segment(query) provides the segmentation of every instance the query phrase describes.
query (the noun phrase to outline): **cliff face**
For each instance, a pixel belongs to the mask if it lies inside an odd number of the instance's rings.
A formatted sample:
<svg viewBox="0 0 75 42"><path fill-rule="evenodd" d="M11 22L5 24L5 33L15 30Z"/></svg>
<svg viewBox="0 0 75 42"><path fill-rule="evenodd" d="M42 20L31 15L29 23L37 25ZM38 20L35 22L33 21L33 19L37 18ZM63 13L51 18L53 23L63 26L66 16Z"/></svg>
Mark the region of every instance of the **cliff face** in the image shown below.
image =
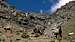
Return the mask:
<svg viewBox="0 0 75 42"><path fill-rule="evenodd" d="M62 7L63 7L57 10L56 15L60 15L60 16L63 16L66 17L70 15L70 20L68 21L68 23L62 26L63 29L63 38L64 40L68 40L68 41L65 42L69 42L69 40L70 40L70 42L75 42L74 40L75 40L75 1L73 1L66 4L65 6ZM68 34L70 34L70 33L74 33L73 35L70 35L70 37L69 36ZM72 37L71 39L70 37ZM68 40L68 39L70 39ZM68 18L69 19L69 18Z"/></svg>
<svg viewBox="0 0 75 42"><path fill-rule="evenodd" d="M45 14L35 13L25 13L17 11L16 12L16 8L13 6L8 5L6 2L2 1L0 4L0 40L6 42L16 42L14 41L19 42L17 41L26 42L26 41L33 42L34 41L35 42L34 40L35 38L36 42L40 42L39 41L38 39L40 38L44 40L40 40L43 42L49 41L51 40L47 40L50 38L49 37L53 36L51 37L55 36L51 33L53 33L52 30L53 29L57 29L58 26L62 26L63 27L63 25L69 22L69 20L70 22L72 18L74 21L73 17L75 16L75 7L74 9L75 5L75 1L69 3L64 6L60 9L58 9L56 13L51 16ZM64 27L65 29L62 31L66 30L66 29L65 26ZM45 38L49 38L46 40ZM70 33L68 32L66 32L66 33ZM66 35L68 34L63 34ZM30 39L32 40L29 40Z"/></svg>

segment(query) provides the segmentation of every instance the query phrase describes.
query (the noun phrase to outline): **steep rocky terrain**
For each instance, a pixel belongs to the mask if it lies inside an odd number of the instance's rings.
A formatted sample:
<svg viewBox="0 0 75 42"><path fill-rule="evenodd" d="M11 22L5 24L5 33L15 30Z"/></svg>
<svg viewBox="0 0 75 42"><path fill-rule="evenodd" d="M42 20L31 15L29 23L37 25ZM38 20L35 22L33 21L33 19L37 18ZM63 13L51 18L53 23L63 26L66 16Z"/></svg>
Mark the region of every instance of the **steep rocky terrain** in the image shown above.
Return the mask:
<svg viewBox="0 0 75 42"><path fill-rule="evenodd" d="M52 38L56 38L55 37L52 31L54 28L54 30L58 29L58 28L60 25L63 31L63 35L62 33L63 37L62 41L65 42L63 41L68 42L69 42L71 41L67 39L72 36L68 36L68 33L74 32L75 34L74 28L75 30L74 26L75 24L74 23L75 19L74 21L75 15L75 7L74 9L75 5L75 1L71 2L67 4L61 8L56 11L58 12L56 12L52 15L50 16L46 14L34 13L27 13L16 11L16 8L13 6L8 5L5 1L0 1L0 42L49 42L54 39ZM74 38L75 37L74 34L73 36ZM72 39L74 40L75 38Z"/></svg>
<svg viewBox="0 0 75 42"><path fill-rule="evenodd" d="M62 24L63 34L63 42L65 41L66 42L75 42L75 1L71 2L70 2L66 4L66 5L59 9L57 11L55 15L58 15L62 17L63 15L65 17L70 15L70 18L66 17L69 19L63 26ZM71 33L74 33L72 35L68 35Z"/></svg>

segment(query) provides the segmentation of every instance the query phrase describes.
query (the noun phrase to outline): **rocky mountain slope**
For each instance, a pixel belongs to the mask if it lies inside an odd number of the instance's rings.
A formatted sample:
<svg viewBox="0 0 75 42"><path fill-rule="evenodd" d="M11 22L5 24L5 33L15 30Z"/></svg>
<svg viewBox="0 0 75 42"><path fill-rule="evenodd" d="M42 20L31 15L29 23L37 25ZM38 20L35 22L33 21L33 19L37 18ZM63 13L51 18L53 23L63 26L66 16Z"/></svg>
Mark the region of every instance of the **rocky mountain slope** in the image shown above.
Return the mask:
<svg viewBox="0 0 75 42"><path fill-rule="evenodd" d="M34 13L26 13L18 11L15 10L17 9L13 6L8 5L5 1L0 1L0 42L50 42L52 38L54 38L55 37L53 33L53 28L54 30L58 29L59 26L61 26L63 31L63 36L64 34L63 39L65 36L67 37L65 38L68 38L68 36L65 35L68 35L68 33L71 33L69 32L65 32L70 30L67 30L67 28L70 27L68 25L69 24L70 25L73 21L73 25L75 25L74 23L75 11L75 7L74 9L75 5L75 1L71 2L67 4L61 8L57 10L57 12L50 16L46 14ZM73 32L75 33L74 31L71 30L71 32ZM68 42L68 40L66 39L66 42ZM69 27L66 27L66 26L67 25ZM74 27L73 28L74 30Z"/></svg>
<svg viewBox="0 0 75 42"><path fill-rule="evenodd" d="M64 38L63 42L65 41L66 42L75 42L75 27L74 29L75 25L75 7L74 9L75 5L75 1L73 1L66 4L66 5L59 9L57 11L55 15L56 15L60 14L58 15L62 17L63 15L64 17L68 16L71 18L66 17L69 19L69 21L67 21L63 26L62 24L63 32L63 40ZM71 33L72 33L74 34L71 35L67 35ZM71 16L69 16L69 15L70 15Z"/></svg>

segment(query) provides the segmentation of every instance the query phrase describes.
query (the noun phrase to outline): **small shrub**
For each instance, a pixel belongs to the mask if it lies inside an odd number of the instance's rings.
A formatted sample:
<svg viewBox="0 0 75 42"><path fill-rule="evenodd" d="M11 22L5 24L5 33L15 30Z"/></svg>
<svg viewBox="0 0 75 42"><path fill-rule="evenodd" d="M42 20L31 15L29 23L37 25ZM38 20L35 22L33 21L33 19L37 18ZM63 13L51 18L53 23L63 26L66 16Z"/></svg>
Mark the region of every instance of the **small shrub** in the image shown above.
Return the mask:
<svg viewBox="0 0 75 42"><path fill-rule="evenodd" d="M0 37L0 42L5 42L5 39L1 39Z"/></svg>
<svg viewBox="0 0 75 42"><path fill-rule="evenodd" d="M54 42L56 41L52 41L50 42Z"/></svg>
<svg viewBox="0 0 75 42"><path fill-rule="evenodd" d="M16 39L18 41L22 39Z"/></svg>
<svg viewBox="0 0 75 42"><path fill-rule="evenodd" d="M28 36L27 33L24 33L20 36L23 38L29 38L29 34Z"/></svg>

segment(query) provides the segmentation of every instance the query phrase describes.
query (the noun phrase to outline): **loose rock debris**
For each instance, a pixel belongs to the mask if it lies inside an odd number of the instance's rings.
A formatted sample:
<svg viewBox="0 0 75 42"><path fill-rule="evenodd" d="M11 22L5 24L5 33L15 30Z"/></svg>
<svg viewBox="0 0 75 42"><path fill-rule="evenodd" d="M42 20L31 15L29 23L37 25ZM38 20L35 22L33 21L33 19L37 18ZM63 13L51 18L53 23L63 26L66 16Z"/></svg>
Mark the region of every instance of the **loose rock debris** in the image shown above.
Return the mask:
<svg viewBox="0 0 75 42"><path fill-rule="evenodd" d="M4 37L2 38L4 39L0 38L0 42L11 42L20 41L21 39L21 42L25 42L22 40L27 39L38 38L43 36L51 39L52 38L58 39L60 37L62 40L63 36L63 30L62 25L63 25L69 21L69 20L73 17L71 16L75 14L63 13L63 11L61 11L62 14L58 14L61 12L59 11L60 12L56 12L56 14L51 15L51 16L46 14L34 13L27 13L16 11L16 7L15 9L13 5L13 7L5 3L7 2L0 0L0 35L1 33L0 37ZM73 32L71 33L68 34L70 35L75 34ZM72 3L74 3L70 5L72 5L75 4L73 1Z"/></svg>

